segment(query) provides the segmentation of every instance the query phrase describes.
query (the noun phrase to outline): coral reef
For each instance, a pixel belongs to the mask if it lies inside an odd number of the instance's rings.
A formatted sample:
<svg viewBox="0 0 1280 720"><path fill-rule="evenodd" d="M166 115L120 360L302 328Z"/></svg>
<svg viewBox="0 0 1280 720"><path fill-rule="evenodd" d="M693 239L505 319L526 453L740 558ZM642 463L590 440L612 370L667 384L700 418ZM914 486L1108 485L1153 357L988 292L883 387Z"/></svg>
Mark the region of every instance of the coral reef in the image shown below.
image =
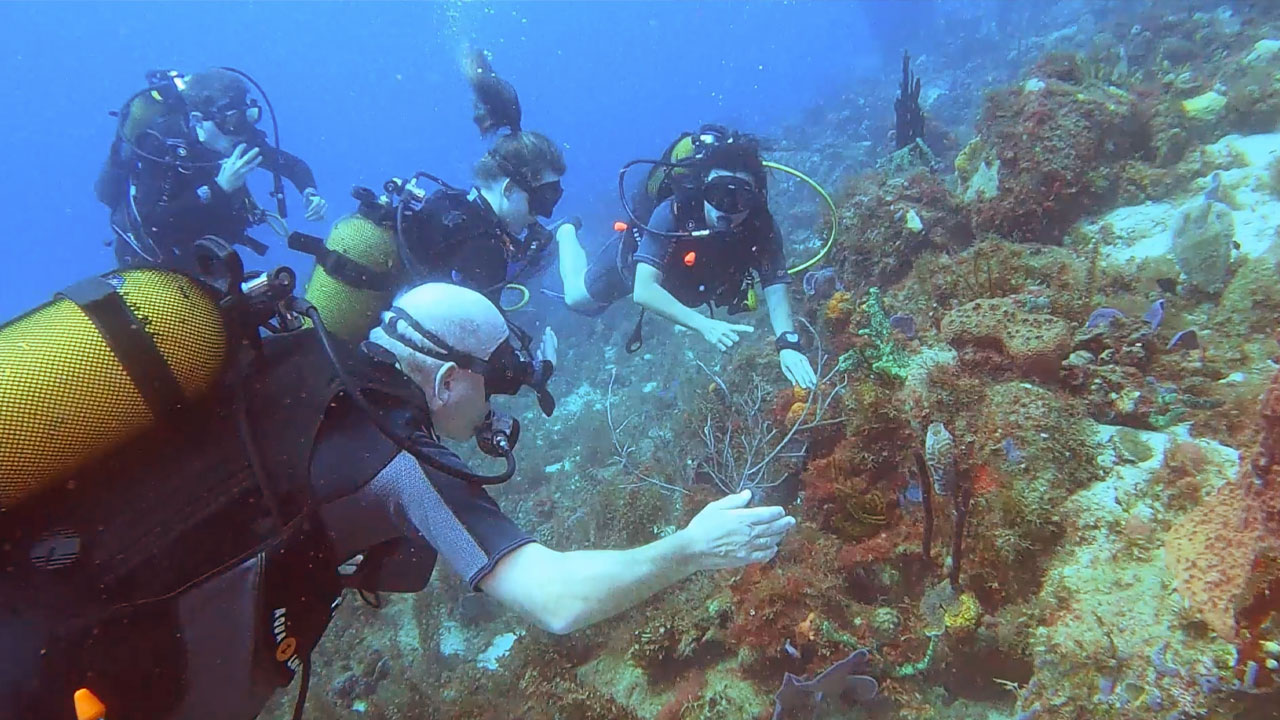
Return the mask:
<svg viewBox="0 0 1280 720"><path fill-rule="evenodd" d="M1110 195L1114 195L1119 163L1151 153L1150 128L1132 95L1091 78L1085 62L1075 54L1059 53L1045 56L1030 71L1023 85L988 93L977 128L984 147L980 162L999 178L993 195L988 191L971 194L974 228L981 232L992 232L1023 242L1060 243L1071 225Z"/></svg>
<svg viewBox="0 0 1280 720"><path fill-rule="evenodd" d="M832 253L832 260L847 288L861 288L876 285L884 287L896 284L910 271L913 260L924 251L962 248L972 242L973 235L959 200L936 174L927 169L914 168L899 174L872 173L855 179L845 191L845 197L839 204L840 241Z"/></svg>
<svg viewBox="0 0 1280 720"><path fill-rule="evenodd" d="M861 309L867 321L867 326L858 330L857 335L867 341L855 345L853 349L841 356L839 366L843 368L861 367L895 381L904 380L908 364L907 356L900 343L901 333L896 332L884 307L878 288L872 287L867 292L867 298Z"/></svg>
<svg viewBox="0 0 1280 720"><path fill-rule="evenodd" d="M1221 638L1233 642L1238 639L1235 611L1245 598L1263 528L1260 510L1238 483L1226 483L1196 508L1182 517L1170 530L1166 538L1165 553L1169 570L1173 575L1176 589L1203 622Z"/></svg>
<svg viewBox="0 0 1280 720"><path fill-rule="evenodd" d="M319 656L310 712L317 717L584 718L732 719L780 717L1096 719L1275 718L1280 672L1280 313L1280 82L1280 5L1256 2L1249 10L1194 0L1190 6L996 3L950 5L950 12L983 21L916 56L903 98L918 102L925 138L893 154L893 86L844 96L786 129L772 158L804 170L836 191L838 242L792 291L798 317L812 324L831 362L816 393L786 386L770 344L751 337L722 358L661 323L651 323L644 354L628 357L616 350L631 323L565 321L562 403L556 417L526 429L520 478L497 491L499 502L555 547L624 547L673 532L707 501L745 481L799 521L771 563L696 576L617 617L569 637L552 637L466 595L456 578L437 579L426 597L393 599L380 611L348 602ZM828 227L803 183L779 176L769 190L792 257L821 248ZM754 445L783 457L757 478L726 457ZM1017 47L995 61L985 49L1015 36ZM265 717L288 717L282 699Z"/></svg>

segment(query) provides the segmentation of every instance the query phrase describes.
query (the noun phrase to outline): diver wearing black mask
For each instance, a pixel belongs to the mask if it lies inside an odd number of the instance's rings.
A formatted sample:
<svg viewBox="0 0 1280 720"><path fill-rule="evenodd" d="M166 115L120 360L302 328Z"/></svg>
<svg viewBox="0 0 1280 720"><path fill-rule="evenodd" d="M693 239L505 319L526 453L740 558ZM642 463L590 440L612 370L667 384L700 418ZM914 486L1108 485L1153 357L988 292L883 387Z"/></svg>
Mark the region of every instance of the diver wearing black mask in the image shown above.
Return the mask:
<svg viewBox="0 0 1280 720"><path fill-rule="evenodd" d="M492 303L474 291L438 282L407 290L359 350L330 338L318 309L288 296L292 273L267 275L265 296L236 272L226 305L257 323L260 308L281 308L269 328L204 398L174 406L169 417L68 476L84 482L57 483L22 507L7 506L0 546L0 598L10 612L0 613L0 704L13 719L62 717L73 706L81 717L140 717L169 720L255 717L279 688L299 688L292 718L303 717L315 651L348 587L376 608L382 592L419 592L443 559L465 583L552 633L568 633L617 614L695 572L769 561L794 521L779 507L749 507L749 491L713 501L677 533L630 550L560 551L547 547L507 516L482 485L511 476L478 476L440 440L477 438L486 452L511 458L519 426L490 410L488 398L532 386L548 412L545 378L553 357L535 361ZM311 319L311 328L297 322L297 312Z"/></svg>
<svg viewBox="0 0 1280 720"><path fill-rule="evenodd" d="M642 346L642 318L648 310L697 333L719 350L726 351L756 328L714 317L714 308L722 308L730 315L757 309L757 284L768 308L782 371L789 381L802 387L812 388L817 380L796 333L786 286L790 283L780 230L768 208L766 168L757 138L721 126L705 125L696 132L683 135L657 160L633 160L622 167L617 188L628 220L616 223L617 234L589 261L573 227L562 227L556 232L566 305L583 314L597 314L620 298L631 297L642 309L625 347L633 353ZM653 166L643 188L629 202L625 193L626 172L638 163ZM706 316L695 309L704 304L711 311Z"/></svg>
<svg viewBox="0 0 1280 720"><path fill-rule="evenodd" d="M494 394L515 395L524 387L529 387L536 393L540 409L549 418L554 412L556 401L547 388L547 383L554 372L554 361L532 350L530 337L522 329L508 322L509 337L501 342L485 359L460 351L424 327L402 308L393 306L380 329L385 336L424 356L459 367L483 378L486 403ZM510 479L515 470L514 450L519 438L520 425L517 419L509 415L490 409L474 430L477 445L486 455L507 459L508 467L504 473L494 476L477 475L469 472L458 472L456 468L432 464L429 459L424 461L436 468L465 480L482 484L496 484ZM398 328L401 323L429 342L429 347ZM365 351L377 355L379 347L371 342L364 345Z"/></svg>
<svg viewBox="0 0 1280 720"><path fill-rule="evenodd" d="M412 282L446 281L475 289L496 302L505 286L539 272L548 258L554 235L538 219L550 219L563 194L561 178L567 168L559 146L541 133L521 129L521 109L513 86L496 75L483 52L476 52L466 69L475 94L475 123L483 136L498 136L492 147L474 167L474 186L468 190L455 189L427 173L419 173L407 183L395 183L390 194L398 196L396 231L401 259ZM442 186L429 195L416 182L424 177Z"/></svg>
<svg viewBox="0 0 1280 720"><path fill-rule="evenodd" d="M306 162L278 147L278 126L273 112L269 115L276 140L272 142L258 126L267 114L249 90L252 83L270 109L270 102L250 76L231 68L217 68L186 76L174 71L156 71L148 75L148 87L132 96L116 114L119 118L116 138L94 188L99 200L111 208L111 225L116 258L123 267L146 265L194 271L195 243L208 234L263 254L268 246L248 233L251 228L268 222L279 233L287 213L282 179L288 179L304 197L306 220L322 220L328 205L318 192L314 174ZM245 182L258 167L272 172L274 183L270 210L259 206L249 192Z"/></svg>

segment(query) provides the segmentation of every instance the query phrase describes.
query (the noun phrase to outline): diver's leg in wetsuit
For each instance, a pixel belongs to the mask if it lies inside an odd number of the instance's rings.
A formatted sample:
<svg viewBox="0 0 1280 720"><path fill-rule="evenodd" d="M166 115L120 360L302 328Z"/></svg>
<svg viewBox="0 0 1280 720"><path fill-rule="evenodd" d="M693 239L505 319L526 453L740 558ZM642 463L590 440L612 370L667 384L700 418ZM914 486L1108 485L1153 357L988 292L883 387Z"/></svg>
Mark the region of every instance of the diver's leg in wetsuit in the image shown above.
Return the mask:
<svg viewBox="0 0 1280 720"><path fill-rule="evenodd" d="M633 293L634 273L628 269L624 271L624 264L630 262L630 254L623 252L624 234L620 233L607 242L588 264L586 254L575 234L560 240L560 262L565 290L565 302L571 310L587 316L598 316L616 301Z"/></svg>
<svg viewBox="0 0 1280 720"><path fill-rule="evenodd" d="M556 238L558 249L560 273L564 289L564 301L573 310L593 310L597 305L591 298L586 289L586 276L588 265L587 256L577 236L577 230L572 224L566 223L556 230Z"/></svg>

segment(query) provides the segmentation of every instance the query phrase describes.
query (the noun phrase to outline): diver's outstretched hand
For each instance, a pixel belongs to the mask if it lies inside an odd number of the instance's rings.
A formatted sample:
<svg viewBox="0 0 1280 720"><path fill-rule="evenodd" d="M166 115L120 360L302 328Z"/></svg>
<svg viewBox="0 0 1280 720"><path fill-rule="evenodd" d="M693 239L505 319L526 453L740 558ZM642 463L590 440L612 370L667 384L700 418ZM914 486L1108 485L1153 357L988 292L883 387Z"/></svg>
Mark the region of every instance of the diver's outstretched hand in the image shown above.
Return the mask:
<svg viewBox="0 0 1280 720"><path fill-rule="evenodd" d="M262 157L258 148L249 149L248 145L242 143L237 146L229 157L223 160L215 181L225 192L230 193L244 186L250 173L262 163Z"/></svg>
<svg viewBox="0 0 1280 720"><path fill-rule="evenodd" d="M779 360L783 374L792 384L807 390L815 389L817 382L815 372L808 358L802 353L793 349L784 349L779 352Z"/></svg>
<svg viewBox="0 0 1280 720"><path fill-rule="evenodd" d="M705 318L698 330L705 340L714 345L722 351L726 351L740 340L740 333L754 332L755 328L751 326L735 324L712 318Z"/></svg>
<svg viewBox="0 0 1280 720"><path fill-rule="evenodd" d="M721 569L768 561L776 554L779 544L785 535L795 524L795 519L786 515L783 508L776 506L748 508L752 492L748 490L708 503L680 532L696 565L701 569Z"/></svg>

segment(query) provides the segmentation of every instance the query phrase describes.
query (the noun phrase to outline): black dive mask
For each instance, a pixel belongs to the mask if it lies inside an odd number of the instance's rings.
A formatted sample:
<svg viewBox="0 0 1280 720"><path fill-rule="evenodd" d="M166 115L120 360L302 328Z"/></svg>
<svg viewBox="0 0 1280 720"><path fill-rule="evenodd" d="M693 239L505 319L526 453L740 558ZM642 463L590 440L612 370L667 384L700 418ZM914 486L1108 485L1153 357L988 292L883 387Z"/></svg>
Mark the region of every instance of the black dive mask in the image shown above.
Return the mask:
<svg viewBox="0 0 1280 720"><path fill-rule="evenodd" d="M540 408L548 418L555 410L555 399L545 387L555 368L550 361L535 359L529 348L529 338L523 331L509 324L512 333L521 344L518 348L508 336L491 354L488 359L482 359L454 348L437 335L427 330L400 307L392 306L391 311L393 318L383 323L382 328L391 337L420 353L443 362L452 362L464 369L482 376L487 399L495 394L517 395L522 387L530 387L537 395ZM397 330L394 323L398 318L439 349L425 347Z"/></svg>
<svg viewBox="0 0 1280 720"><path fill-rule="evenodd" d="M528 195L528 206L531 213L542 218L550 218L556 206L563 195L563 189L559 179L530 187L518 182L518 184Z"/></svg>
<svg viewBox="0 0 1280 720"><path fill-rule="evenodd" d="M740 215L750 211L758 204L760 197L756 189L748 180L732 175L721 175L706 181L703 186L703 198L713 209L728 215Z"/></svg>
<svg viewBox="0 0 1280 720"><path fill-rule="evenodd" d="M256 99L251 98L246 101L239 103L229 102L218 106L211 111L211 119L219 130L226 135L234 137L243 137L247 135L252 127L256 126L261 119L262 114L261 108Z"/></svg>

